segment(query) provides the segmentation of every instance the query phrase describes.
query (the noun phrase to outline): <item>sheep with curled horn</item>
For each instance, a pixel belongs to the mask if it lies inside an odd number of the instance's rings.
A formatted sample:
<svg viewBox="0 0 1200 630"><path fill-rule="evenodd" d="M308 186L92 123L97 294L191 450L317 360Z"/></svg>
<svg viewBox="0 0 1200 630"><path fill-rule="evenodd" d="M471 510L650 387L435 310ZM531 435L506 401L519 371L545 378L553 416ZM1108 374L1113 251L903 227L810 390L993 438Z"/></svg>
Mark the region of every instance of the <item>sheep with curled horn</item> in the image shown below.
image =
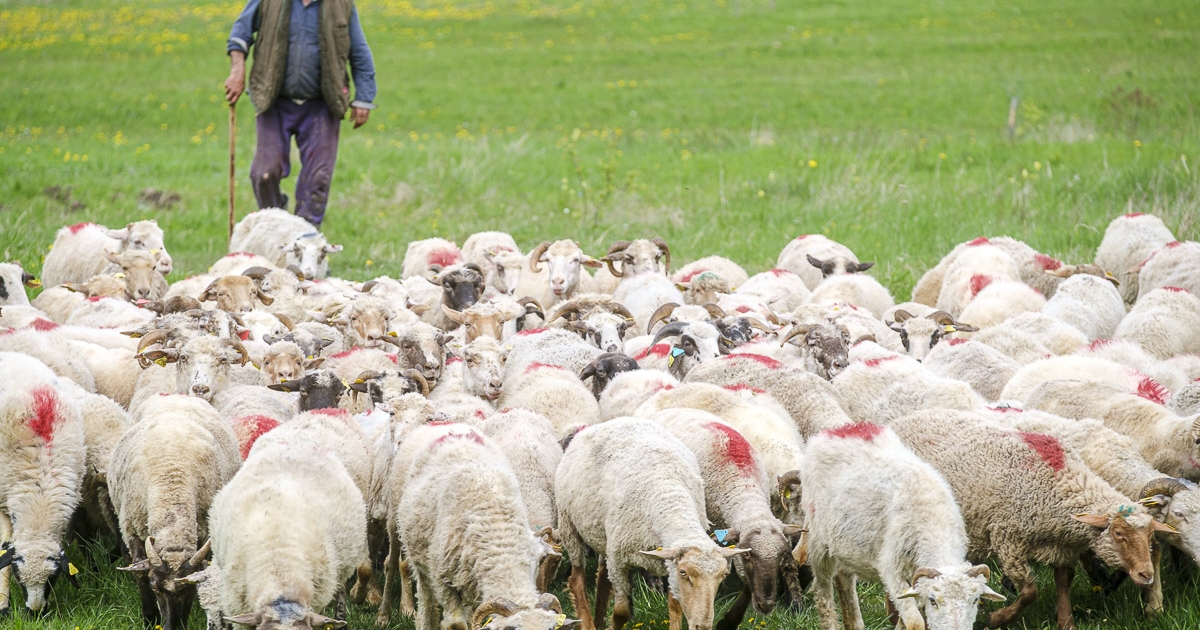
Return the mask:
<svg viewBox="0 0 1200 630"><path fill-rule="evenodd" d="M637 334L637 323L633 315L625 306L605 295L599 294L589 294L575 297L554 307L547 321L547 325L553 327L563 327L578 333L595 346L606 352L619 352L623 347L625 338L630 328Z"/></svg>
<svg viewBox="0 0 1200 630"><path fill-rule="evenodd" d="M579 377L582 382L592 378L592 392L598 400L607 386L618 374L639 369L637 362L629 356L616 352L610 352L601 355L594 360L580 372Z"/></svg>
<svg viewBox="0 0 1200 630"><path fill-rule="evenodd" d="M899 335L906 354L921 362L933 347L946 336L960 332L975 332L979 330L977 327L957 321L951 314L942 310L936 310L922 317L914 315L903 309L896 309L892 315L894 322L888 326Z"/></svg>
<svg viewBox="0 0 1200 630"><path fill-rule="evenodd" d="M516 296L533 298L544 308L548 308L570 297L578 292L588 292L593 290L593 278L580 270L582 266L594 268L602 267L604 263L583 253L577 242L563 239L555 242L545 241L536 246L529 255L528 264L530 273L521 273L515 293Z"/></svg>
<svg viewBox="0 0 1200 630"><path fill-rule="evenodd" d="M616 241L610 247L607 254L601 258L612 275L618 278L637 275L643 273L659 273L664 275L669 272L671 256L669 247L663 238L656 237L652 239L639 239L632 241ZM614 264L621 263L619 270Z"/></svg>
<svg viewBox="0 0 1200 630"><path fill-rule="evenodd" d="M831 322L796 323L781 342L781 346L791 344L799 348L806 369L830 381L849 365L849 357L850 335L845 326Z"/></svg>
<svg viewBox="0 0 1200 630"><path fill-rule="evenodd" d="M682 379L691 368L702 362L714 359L729 353L733 346L732 341L722 335L718 328L707 320L703 322L674 322L663 327L656 333L648 349L636 357L643 368L652 367L668 370L673 376ZM664 354L656 351L660 341L672 337L679 337L679 341L668 347Z"/></svg>

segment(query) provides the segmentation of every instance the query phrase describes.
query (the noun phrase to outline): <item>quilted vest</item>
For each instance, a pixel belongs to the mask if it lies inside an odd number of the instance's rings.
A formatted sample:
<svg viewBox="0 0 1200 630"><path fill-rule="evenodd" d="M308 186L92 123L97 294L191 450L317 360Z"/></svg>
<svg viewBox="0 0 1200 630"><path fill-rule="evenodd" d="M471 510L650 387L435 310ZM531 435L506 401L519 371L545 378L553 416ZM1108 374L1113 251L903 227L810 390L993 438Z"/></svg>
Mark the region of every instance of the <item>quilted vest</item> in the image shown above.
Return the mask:
<svg viewBox="0 0 1200 630"><path fill-rule="evenodd" d="M251 99L259 114L272 106L283 86L287 64L288 38L292 0L262 0L260 7L260 26L258 36L253 47L253 64L250 72L249 83ZM336 119L343 118L350 105L348 67L350 46L349 23L354 6L353 0L320 0L319 15L319 45L321 53L321 96Z"/></svg>

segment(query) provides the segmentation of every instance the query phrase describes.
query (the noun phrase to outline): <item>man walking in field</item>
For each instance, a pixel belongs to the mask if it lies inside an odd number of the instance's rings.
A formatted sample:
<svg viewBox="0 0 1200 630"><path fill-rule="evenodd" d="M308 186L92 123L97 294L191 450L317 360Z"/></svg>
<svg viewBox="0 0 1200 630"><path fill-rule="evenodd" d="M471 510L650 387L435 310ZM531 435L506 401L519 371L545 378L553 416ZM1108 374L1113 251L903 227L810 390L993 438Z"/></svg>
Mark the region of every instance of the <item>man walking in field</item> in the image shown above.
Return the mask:
<svg viewBox="0 0 1200 630"><path fill-rule="evenodd" d="M250 0L234 24L227 45L232 70L225 83L226 99L232 104L238 100L246 86L245 58L252 45L254 50L248 94L256 110L257 146L249 174L259 208L277 207L286 209L287 197L280 192L280 181L290 174L290 144L294 135L300 155L301 168L296 187L296 214L320 228L325 212L336 159L340 122L349 110L356 129L367 122L376 92L373 58L362 30L353 0ZM349 97L348 63L353 77L355 101Z"/></svg>

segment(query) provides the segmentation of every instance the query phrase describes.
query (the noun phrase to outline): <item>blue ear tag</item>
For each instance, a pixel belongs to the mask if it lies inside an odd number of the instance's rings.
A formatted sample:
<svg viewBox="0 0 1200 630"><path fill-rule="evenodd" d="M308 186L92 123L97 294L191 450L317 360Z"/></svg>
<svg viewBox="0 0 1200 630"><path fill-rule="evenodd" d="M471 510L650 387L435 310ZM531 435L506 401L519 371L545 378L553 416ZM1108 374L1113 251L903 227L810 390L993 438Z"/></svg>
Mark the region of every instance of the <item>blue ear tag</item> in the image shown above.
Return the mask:
<svg viewBox="0 0 1200 630"><path fill-rule="evenodd" d="M675 360L679 357L685 354L685 351L681 348L677 346L673 346L668 357L668 367L672 366Z"/></svg>

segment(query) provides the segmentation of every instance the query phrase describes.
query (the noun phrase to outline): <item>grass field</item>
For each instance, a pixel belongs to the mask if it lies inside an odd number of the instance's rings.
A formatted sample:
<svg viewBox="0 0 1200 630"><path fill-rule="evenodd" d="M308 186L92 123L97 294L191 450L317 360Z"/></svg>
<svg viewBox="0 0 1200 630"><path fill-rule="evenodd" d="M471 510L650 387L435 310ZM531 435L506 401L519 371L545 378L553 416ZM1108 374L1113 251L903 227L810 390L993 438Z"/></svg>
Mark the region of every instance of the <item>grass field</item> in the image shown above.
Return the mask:
<svg viewBox="0 0 1200 630"><path fill-rule="evenodd" d="M398 273L406 242L435 235L458 240L483 229L505 229L527 248L544 239L572 237L597 256L614 240L661 235L679 263L712 253L727 255L755 272L769 267L789 237L824 232L877 264L873 271L902 300L920 274L956 243L976 236L1009 234L1071 262L1090 261L1108 220L1125 211L1156 212L1181 239L1195 239L1200 221L1200 135L1195 108L1200 101L1200 7L1191 1L1037 0L946 2L767 0L359 0L358 7L378 65L379 105L365 129L345 127L325 231L346 249L332 260L332 273L355 279ZM157 218L177 263L173 280L202 270L225 251L228 119L220 87L228 71L224 42L240 2L137 0L0 1L0 260L18 260L35 273L57 227L90 219L115 226L140 218ZM50 621L8 623L10 628L131 628L137 626L132 582L88 552L83 591L56 591ZM1076 581L1079 628L1200 628L1195 572L1167 578L1167 615L1153 623L1142 621L1130 587L1103 601ZM253 112L245 101L237 109L238 209L244 215L255 203L246 179L253 148ZM1043 596L1017 627L1044 627L1052 619L1051 581L1042 575ZM815 614L809 611L746 622L755 628L816 628ZM885 627L879 589L866 587L868 627ZM665 603L652 598L636 618L645 630L665 619ZM358 610L352 628L370 627L370 612Z"/></svg>

